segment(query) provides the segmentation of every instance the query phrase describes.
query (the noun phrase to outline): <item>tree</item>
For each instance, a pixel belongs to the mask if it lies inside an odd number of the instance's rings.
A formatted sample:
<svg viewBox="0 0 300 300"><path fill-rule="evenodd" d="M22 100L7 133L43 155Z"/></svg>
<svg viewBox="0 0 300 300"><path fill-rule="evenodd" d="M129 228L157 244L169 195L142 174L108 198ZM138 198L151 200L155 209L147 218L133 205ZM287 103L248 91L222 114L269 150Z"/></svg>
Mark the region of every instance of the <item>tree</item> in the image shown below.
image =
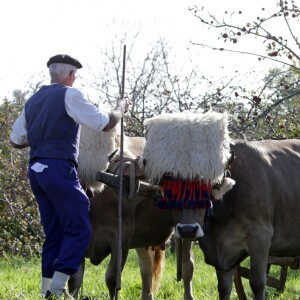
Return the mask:
<svg viewBox="0 0 300 300"><path fill-rule="evenodd" d="M4 253L9 253L26 255L39 254L43 235L40 224L37 209L36 202L31 192L27 177L28 155L28 150L18 150L10 148L9 137L12 124L19 114L25 102L24 93L18 90L14 92L14 101L8 101L6 98L0 108L0 152L1 156L0 161L0 210L1 214L0 225L1 229L0 236L0 255L4 255Z"/></svg>
<svg viewBox="0 0 300 300"><path fill-rule="evenodd" d="M225 89L233 79L219 79L217 83L214 79L207 77L194 65L191 57L187 57L186 61L179 66L174 63L176 59L172 57L171 48L163 39L159 39L157 42L150 46L148 51L141 58L135 59L134 48L135 39L131 42L128 48L126 67L126 81L125 88L126 96L130 99L132 103L129 114L126 118L126 133L129 135L140 136L144 135L144 120L162 113L184 111L207 111L212 105L217 110L224 110L221 104L224 98L229 96ZM103 58L103 67L101 71L95 75L95 80L88 83L92 88L99 92L101 100L113 107L120 96L121 86L122 48L125 40L121 39L113 44L111 49L106 49L102 50L101 55Z"/></svg>
<svg viewBox="0 0 300 300"><path fill-rule="evenodd" d="M204 10L200 9L196 6L190 9L193 15L197 18L206 26L217 30L217 38L225 43L228 42L235 46L242 43L244 39L251 37L256 43L260 41L264 47L257 48L260 53L254 52L248 52L237 49L231 49L223 47L213 47L209 45L198 43L198 45L221 51L229 51L239 53L244 53L255 56L260 60L270 60L288 68L294 68L300 72L300 63L299 48L300 44L296 33L299 25L300 10L295 4L295 0L288 0L284 1L280 0L276 5L276 11L272 13L268 13L264 7L261 11L262 15L257 16L255 20L251 21L246 20L241 24L234 23L234 17L244 14L240 9L230 13L226 11L222 20L218 20L212 13L208 13L208 16L203 16ZM283 26L276 26L282 30L280 33L273 32L273 26L280 24ZM281 35L286 33L286 37Z"/></svg>
<svg viewBox="0 0 300 300"><path fill-rule="evenodd" d="M296 33L299 27L300 11L293 0L281 1L276 4L275 12L269 14L266 9L262 8L260 15L253 20L234 21L239 17L244 13L240 10L232 12L224 12L223 18L219 19L211 13L197 7L189 8L193 15L208 29L215 30L218 46L214 46L200 43L193 44L211 49L214 51L226 52L232 52L238 55L243 54L257 57L260 62L271 61L277 64L277 69L271 69L262 81L258 83L255 89L249 89L242 85L237 87L231 97L226 99L228 111L234 116L231 121L231 130L235 137L245 134L252 139L263 138L299 138L299 133L295 128L295 124L299 122L298 114L291 114L291 107L297 111L299 101L300 87L299 83L300 75L300 56L298 55L300 46L299 39ZM247 40L251 39L256 45L260 41L261 47L255 52L241 50L237 47ZM279 34L273 31L277 28L281 28ZM274 23L282 25L276 27ZM291 123L291 117L294 118Z"/></svg>

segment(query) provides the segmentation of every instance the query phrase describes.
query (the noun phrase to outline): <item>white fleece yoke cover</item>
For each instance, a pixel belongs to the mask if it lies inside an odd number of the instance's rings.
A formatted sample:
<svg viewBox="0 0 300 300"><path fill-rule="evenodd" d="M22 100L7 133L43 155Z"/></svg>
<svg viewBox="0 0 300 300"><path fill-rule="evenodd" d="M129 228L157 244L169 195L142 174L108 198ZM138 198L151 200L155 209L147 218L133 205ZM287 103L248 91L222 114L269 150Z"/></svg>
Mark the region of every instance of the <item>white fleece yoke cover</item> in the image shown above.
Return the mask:
<svg viewBox="0 0 300 300"><path fill-rule="evenodd" d="M226 113L207 112L209 113L179 113L165 114L145 120L146 128L146 142L143 154L140 161L141 166L145 162L146 164L144 168L147 179L153 183L157 183L162 179L165 174L171 173L173 178L179 178L183 180L202 179L206 182L219 183L222 179L225 167L230 155L228 125L228 118Z"/></svg>
<svg viewBox="0 0 300 300"><path fill-rule="evenodd" d="M96 180L96 176L97 172L103 171L107 169L109 164L109 156L118 146L118 142L119 136L117 133L118 126L107 132L100 131L96 131L92 129L82 126L81 128L81 132L79 148L78 167L78 175L81 182L93 189L99 190L101 191L103 184Z"/></svg>

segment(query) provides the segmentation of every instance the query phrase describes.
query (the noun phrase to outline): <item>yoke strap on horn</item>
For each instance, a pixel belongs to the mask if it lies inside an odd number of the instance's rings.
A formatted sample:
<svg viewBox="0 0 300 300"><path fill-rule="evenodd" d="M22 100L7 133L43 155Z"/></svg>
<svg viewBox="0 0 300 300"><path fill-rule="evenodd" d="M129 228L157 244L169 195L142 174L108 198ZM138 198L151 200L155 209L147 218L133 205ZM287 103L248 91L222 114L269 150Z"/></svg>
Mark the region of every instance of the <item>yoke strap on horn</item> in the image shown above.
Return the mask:
<svg viewBox="0 0 300 300"><path fill-rule="evenodd" d="M129 189L129 194L128 198L129 200L133 200L135 195L136 187L136 179L139 178L144 177L144 174L140 175L140 170L138 166L138 162L140 159L140 157L135 158L125 157L124 156L123 161L124 161L123 176L128 177L129 177L129 184L130 182ZM118 171L120 166L120 162L119 159L115 159L117 160L111 160L108 170L110 173L117 174Z"/></svg>

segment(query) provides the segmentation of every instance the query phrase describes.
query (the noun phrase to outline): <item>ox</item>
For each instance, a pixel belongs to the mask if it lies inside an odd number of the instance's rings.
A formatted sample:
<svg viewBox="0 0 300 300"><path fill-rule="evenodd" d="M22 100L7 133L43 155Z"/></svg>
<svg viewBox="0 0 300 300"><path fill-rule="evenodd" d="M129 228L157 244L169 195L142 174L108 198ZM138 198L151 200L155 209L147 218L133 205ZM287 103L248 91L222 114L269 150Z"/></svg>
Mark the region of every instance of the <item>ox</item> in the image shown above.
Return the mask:
<svg viewBox="0 0 300 300"><path fill-rule="evenodd" d="M300 140L284 140L278 141L268 140L266 141L237 141L231 146L236 156L230 168L231 177L236 181L236 185L225 195L223 199L214 205L214 215L207 220L205 235L199 241L207 263L213 265L216 269L218 280L218 289L221 300L230 299L233 269L248 256L250 257L250 272L249 281L253 294L253 298L257 300L265 299L265 292L268 256L300 256L300 221L299 217L300 211L300 190L299 186L300 170Z"/></svg>
<svg viewBox="0 0 300 300"><path fill-rule="evenodd" d="M177 191L178 196L160 202L158 206L169 208L161 210L151 202L151 187L148 192L139 190L136 181L132 202L127 201L129 188L125 183L123 207L123 213L122 266L124 266L129 249L156 246L166 241L176 225L175 235L179 240L183 239L182 260L182 275L185 290L184 299L189 300L193 299L191 283L193 272L193 260L190 240L196 240L203 235L202 227L205 209L195 209L210 207L210 200L207 194L204 199L195 192L202 190L209 193L211 184L218 183L223 177L224 169L229 156L227 124L226 116L219 114L212 113L208 114L174 114L157 117L149 120L147 128L147 142L145 148L143 138L126 138L125 156L129 156L133 159L142 155L139 165L145 168L146 177L152 184L157 183L163 190L165 177L172 180L167 180L168 184L172 183L172 191ZM111 253L111 259L105 276L111 299L115 296L116 284L117 242L117 194L113 192L119 187L106 181L108 185L97 197L91 200L91 220L93 228L93 236L87 255L93 264L98 264ZM79 172L83 181L90 185L91 178L85 174L95 174L96 159L101 154L93 151L100 137L85 138L89 133L83 132L81 153L83 158L79 162ZM150 273L145 266L141 268L143 283L142 299L152 299ZM149 253L145 250L139 249L138 253L140 260L149 260ZM93 171L86 172L81 161L87 161L87 156L94 158L88 162L89 166ZM78 285L83 275L83 269L76 275L79 279L75 288L73 284L72 290L78 290ZM100 169L105 169L108 164L106 156L110 152L106 151L101 160L105 163ZM115 170L119 160L109 165L109 170ZM187 149L188 142L193 148ZM201 188L199 184L200 178L202 178ZM172 148L171 153L166 145ZM187 207L188 202L193 207ZM174 190L174 183L178 184ZM150 270L154 267L150 263ZM137 176L134 180L142 178ZM184 192L180 187L184 187ZM171 205L177 209L172 209ZM177 202L178 198L182 199Z"/></svg>
<svg viewBox="0 0 300 300"><path fill-rule="evenodd" d="M105 169L109 166L108 155L113 151L117 144L114 134L98 133L83 127L81 137L79 167L79 175L84 184L96 191L94 196L91 200L91 221L93 228L93 236L86 257L90 259L93 264L98 265L110 254L110 260L105 278L111 299L115 297L116 289L117 247L117 204L118 198L115 185L105 186L99 182L95 182L95 175L97 171ZM154 285L158 280L162 266L164 253L160 248L155 248L155 256L145 247L154 246L159 246L168 240L182 214L177 211L162 210L153 205L153 200L147 191L145 196L136 195L137 183L132 201L128 201L128 188L125 183L122 207L122 268L125 263L129 249L135 248L137 251L142 279L142 300L153 300ZM183 244L183 278L185 290L185 299L193 300L191 286L193 261L189 250L190 244ZM142 155L144 144L144 138L125 137L124 144L124 155L132 159ZM84 268L84 263L78 272L68 280L70 292L77 298L79 289L83 278ZM114 170L118 164L118 160L110 164L110 169ZM136 181L141 176L137 165ZM197 213L192 222L199 222ZM103 142L99 151L99 140Z"/></svg>

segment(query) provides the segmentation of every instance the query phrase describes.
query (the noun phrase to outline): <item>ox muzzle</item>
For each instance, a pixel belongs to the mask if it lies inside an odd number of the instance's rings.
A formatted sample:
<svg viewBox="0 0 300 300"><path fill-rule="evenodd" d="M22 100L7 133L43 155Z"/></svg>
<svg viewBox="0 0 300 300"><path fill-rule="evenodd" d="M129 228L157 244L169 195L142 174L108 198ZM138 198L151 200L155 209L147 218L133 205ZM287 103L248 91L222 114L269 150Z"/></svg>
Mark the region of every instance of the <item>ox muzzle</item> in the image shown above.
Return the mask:
<svg viewBox="0 0 300 300"><path fill-rule="evenodd" d="M200 224L196 223L190 224L186 224L178 223L175 228L175 230L174 237L184 239L192 240L196 240L204 236L204 233Z"/></svg>

